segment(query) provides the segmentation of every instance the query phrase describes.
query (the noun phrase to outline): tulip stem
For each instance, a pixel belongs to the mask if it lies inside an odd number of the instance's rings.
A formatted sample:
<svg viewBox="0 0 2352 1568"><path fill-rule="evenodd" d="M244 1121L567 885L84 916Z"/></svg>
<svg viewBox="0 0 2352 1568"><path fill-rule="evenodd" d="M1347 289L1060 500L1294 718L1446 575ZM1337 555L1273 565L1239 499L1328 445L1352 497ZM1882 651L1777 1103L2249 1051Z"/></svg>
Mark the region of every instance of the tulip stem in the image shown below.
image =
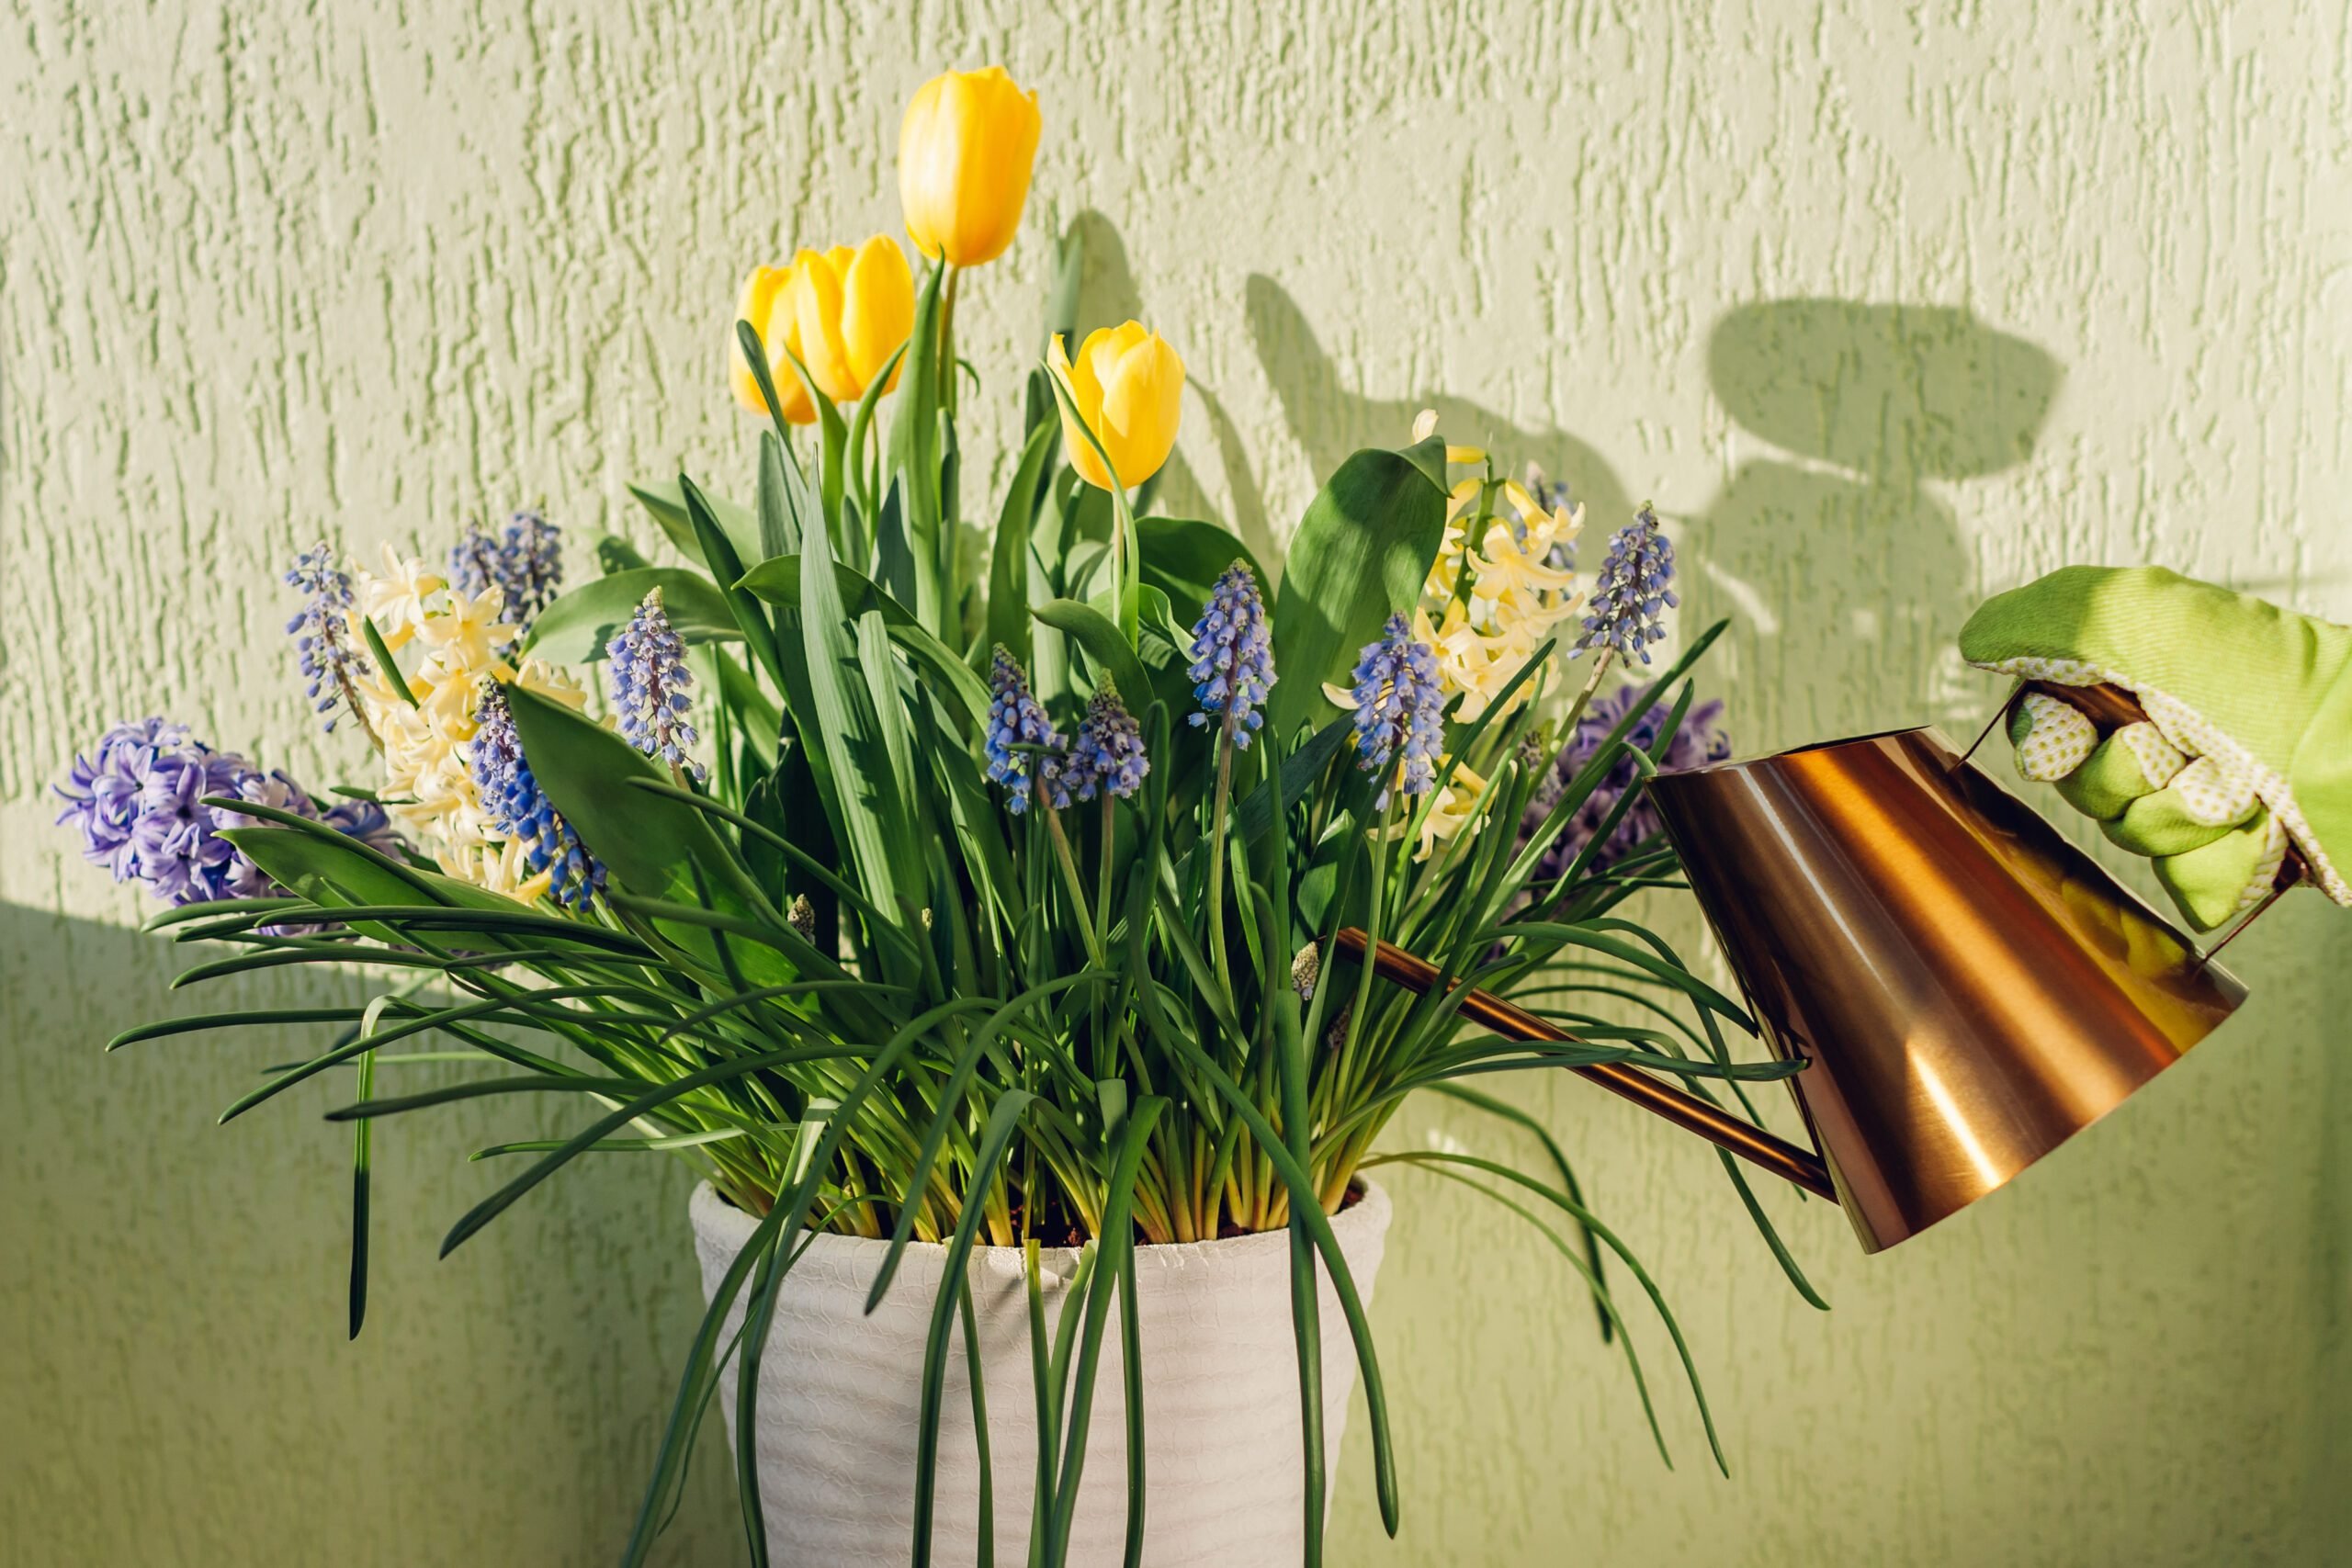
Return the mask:
<svg viewBox="0 0 2352 1568"><path fill-rule="evenodd" d="M946 268L940 316L940 346L941 405L952 421L956 412L957 391L956 367L954 320L960 270L943 259L941 265Z"/></svg>

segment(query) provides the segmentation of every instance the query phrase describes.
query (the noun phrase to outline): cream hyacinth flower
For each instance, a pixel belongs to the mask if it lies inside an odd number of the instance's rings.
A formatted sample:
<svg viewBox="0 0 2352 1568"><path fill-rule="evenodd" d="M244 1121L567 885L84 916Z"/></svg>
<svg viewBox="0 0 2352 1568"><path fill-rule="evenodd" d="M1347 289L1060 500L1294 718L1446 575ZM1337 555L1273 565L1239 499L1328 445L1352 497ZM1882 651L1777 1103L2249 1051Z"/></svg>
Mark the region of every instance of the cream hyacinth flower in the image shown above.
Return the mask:
<svg viewBox="0 0 2352 1568"><path fill-rule="evenodd" d="M526 874L521 844L495 837L483 811L470 762L481 689L485 681L512 682L579 709L586 694L571 677L538 660L526 658L515 668L505 656L519 629L505 619L504 592L494 586L470 596L413 559L405 559L387 547L382 578L360 570L355 576L360 613L369 615L389 649L414 643L424 652L413 671L375 671L357 691L369 725L382 742L386 811L448 874L528 903L546 893L548 878ZM403 700L401 685L416 699Z"/></svg>
<svg viewBox="0 0 2352 1568"><path fill-rule="evenodd" d="M1440 845L1464 836L1475 837L1483 826L1492 782L1465 765L1455 763L1450 752L1441 755L1435 765L1438 777L1442 780L1418 823L1418 844L1413 857L1416 863L1426 862ZM1416 825L1409 819L1397 822L1391 829L1392 837L1400 838L1415 830Z"/></svg>
<svg viewBox="0 0 2352 1568"><path fill-rule="evenodd" d="M1579 611L1584 602L1572 570L1550 564L1555 551L1570 546L1582 527L1583 508L1544 509L1519 481L1504 481L1501 497L1511 515L1498 513L1478 525L1470 521L1485 490L1480 480L1467 478L1450 493L1443 536L1416 615L1417 635L1435 650L1445 690L1464 694L1456 717L1469 723L1483 716L1561 622ZM1509 706L1516 708L1532 694L1532 682L1512 694ZM1473 526L1482 526L1474 549L1469 535Z"/></svg>
<svg viewBox="0 0 2352 1568"><path fill-rule="evenodd" d="M356 596L359 612L374 624L389 649L400 649L418 632L424 618L426 603L447 585L444 577L429 569L422 558L402 558L389 542L381 549L385 570L381 577L361 569L356 571Z"/></svg>
<svg viewBox="0 0 2352 1568"><path fill-rule="evenodd" d="M1463 446L1447 445L1446 451L1447 463L1454 465L1476 466L1485 462L1487 455L1483 448ZM1434 409L1423 409L1417 416L1412 428L1412 438L1416 444L1428 439L1436 433L1439 416Z"/></svg>

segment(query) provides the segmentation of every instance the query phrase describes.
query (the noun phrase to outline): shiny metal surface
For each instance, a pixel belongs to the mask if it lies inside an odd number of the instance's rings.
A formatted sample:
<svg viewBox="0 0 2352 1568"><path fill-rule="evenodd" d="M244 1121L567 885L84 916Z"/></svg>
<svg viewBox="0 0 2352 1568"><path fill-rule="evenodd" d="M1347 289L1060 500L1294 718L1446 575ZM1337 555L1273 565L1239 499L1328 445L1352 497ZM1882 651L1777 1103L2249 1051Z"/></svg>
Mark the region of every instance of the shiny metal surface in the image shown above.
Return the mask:
<svg viewBox="0 0 2352 1568"><path fill-rule="evenodd" d="M1833 1201L1838 1196L1821 1157L1636 1068L1619 1063L1580 1065L1569 1069L1769 1171ZM1575 1042L1579 1038L1484 990L1473 990L1460 1002L1459 1016L1509 1039ZM1426 994L1439 983L1436 966L1384 941L1374 945L1372 966L1380 976L1419 994ZM1351 926L1337 932L1338 951L1353 961L1364 960L1366 932Z"/></svg>
<svg viewBox="0 0 2352 1568"><path fill-rule="evenodd" d="M1865 1249L1876 1251L1907 1238L2003 1184L2168 1066L2238 1006L2244 987L2038 816L1973 766L1937 730L1915 729L1800 749L1773 757L1657 775L1649 785L1691 884L1775 1052L1809 1064L1790 1083Z"/></svg>

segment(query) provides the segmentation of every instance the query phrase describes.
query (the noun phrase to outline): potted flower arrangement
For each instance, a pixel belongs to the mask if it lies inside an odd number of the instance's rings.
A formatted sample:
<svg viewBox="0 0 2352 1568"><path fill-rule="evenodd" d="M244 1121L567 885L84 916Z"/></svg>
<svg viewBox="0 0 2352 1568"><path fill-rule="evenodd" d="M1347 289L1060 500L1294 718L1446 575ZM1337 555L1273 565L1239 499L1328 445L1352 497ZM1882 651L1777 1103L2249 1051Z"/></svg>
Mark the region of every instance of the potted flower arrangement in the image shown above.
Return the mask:
<svg viewBox="0 0 2352 1568"><path fill-rule="evenodd" d="M1367 1311L1390 1202L1367 1172L1396 1162L1470 1183L1520 1212L1579 1275L1646 1408L1650 1390L1619 1316L1628 1279L1672 1329L1658 1287L1583 1200L1566 1156L1529 1116L1475 1087L1483 1075L1619 1061L1731 1089L1790 1070L1731 1055L1748 1017L1623 908L1640 890L1678 886L1674 861L1633 787L1642 772L1728 750L1683 676L1715 632L1645 679L1671 593L1672 550L1647 507L1623 525L1587 584L1573 564L1582 508L1419 423L1408 446L1350 457L1305 512L1280 581L1224 529L1151 512L1151 483L1177 437L1184 369L1175 347L1133 321L1069 343L1054 321L984 563L967 555L956 299L1015 235L1042 121L1034 97L995 69L933 80L907 110L899 152L904 215L923 274L887 235L752 273L728 347L733 393L762 423L740 502L686 476L635 492L674 549L666 564L605 537L592 581L562 586L560 530L532 511L425 558L353 566L322 543L289 571L299 665L324 721L365 737L367 781L324 798L157 718L111 730L59 786L90 857L172 905L152 925L237 949L187 977L322 964L370 978L364 1005L175 1019L127 1031L116 1045L206 1028L339 1025L332 1041L239 1100L233 1117L324 1074L351 1074L356 1142L351 1330L365 1312L369 1127L378 1119L481 1096L558 1095L582 1111L574 1134L494 1150L519 1168L449 1231L446 1254L578 1158L663 1150L701 1171L690 1213L708 1300L624 1559L641 1561L675 1502L693 1433L715 1400L732 1427L747 1548L753 1561L1319 1562L1328 1469L1355 1377L1363 1379L1383 1517L1396 1528L1389 1417ZM1528 1043L1465 1030L1445 988L1408 995L1328 955L1338 930L1356 926L1577 1030L1575 1041ZM1416 1093L1444 1095L1536 1134L1547 1157L1535 1170L1447 1150L1380 1150L1381 1131ZM386 1093L379 1071L460 1063L429 1088ZM1808 1290L1727 1158L1724 1169L1797 1289Z"/></svg>

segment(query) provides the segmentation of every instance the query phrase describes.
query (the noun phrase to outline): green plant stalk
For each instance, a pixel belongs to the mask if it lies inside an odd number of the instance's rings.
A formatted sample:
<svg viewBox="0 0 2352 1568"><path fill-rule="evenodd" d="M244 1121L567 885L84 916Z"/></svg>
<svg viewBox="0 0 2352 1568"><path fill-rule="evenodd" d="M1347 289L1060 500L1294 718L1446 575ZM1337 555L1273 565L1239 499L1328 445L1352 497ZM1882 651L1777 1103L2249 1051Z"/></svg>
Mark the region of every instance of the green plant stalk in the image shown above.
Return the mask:
<svg viewBox="0 0 2352 1568"><path fill-rule="evenodd" d="M1057 810L1048 804L1040 802L1053 848L1072 905L1079 917L1078 923L1091 962L1099 967L1104 964L1102 951L1093 925L1084 917L1089 905L1076 862Z"/></svg>
<svg viewBox="0 0 2352 1568"><path fill-rule="evenodd" d="M1230 794L1234 744L1234 720L1229 713L1219 726L1216 774L1207 843L1208 869L1206 904L1211 954L1220 986L1230 999L1233 994L1225 930L1224 896L1227 817Z"/></svg>

